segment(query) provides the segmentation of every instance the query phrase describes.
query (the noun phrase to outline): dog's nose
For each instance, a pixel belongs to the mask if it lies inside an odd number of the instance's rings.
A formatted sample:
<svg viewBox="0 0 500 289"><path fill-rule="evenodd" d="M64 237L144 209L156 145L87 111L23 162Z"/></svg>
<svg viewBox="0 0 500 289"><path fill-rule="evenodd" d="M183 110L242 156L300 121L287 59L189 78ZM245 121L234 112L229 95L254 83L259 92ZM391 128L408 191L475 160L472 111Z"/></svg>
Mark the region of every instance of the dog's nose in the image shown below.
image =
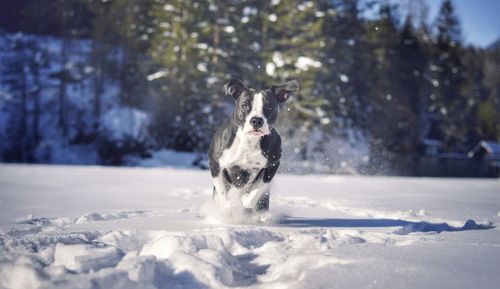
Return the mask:
<svg viewBox="0 0 500 289"><path fill-rule="evenodd" d="M254 129L258 129L262 127L264 122L263 119L264 118L258 117L253 117L250 119L250 123Z"/></svg>

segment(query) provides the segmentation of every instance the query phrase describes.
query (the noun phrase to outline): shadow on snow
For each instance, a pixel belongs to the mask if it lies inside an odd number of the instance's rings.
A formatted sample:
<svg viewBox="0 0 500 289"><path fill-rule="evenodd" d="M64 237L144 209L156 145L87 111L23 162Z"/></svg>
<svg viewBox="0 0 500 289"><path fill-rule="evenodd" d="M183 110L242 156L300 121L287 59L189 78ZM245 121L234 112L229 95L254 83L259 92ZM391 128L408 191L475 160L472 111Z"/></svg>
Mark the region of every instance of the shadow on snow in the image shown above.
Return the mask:
<svg viewBox="0 0 500 289"><path fill-rule="evenodd" d="M478 224L472 220L467 220L463 226L459 227L452 226L446 223L432 223L423 221L417 222L395 219L346 219L324 218L309 218L287 217L278 222L279 225L291 227L330 227L334 228L351 227L402 227L394 233L404 235L414 232L437 232L435 233L460 231L477 230L491 229L495 227L492 223L482 224Z"/></svg>

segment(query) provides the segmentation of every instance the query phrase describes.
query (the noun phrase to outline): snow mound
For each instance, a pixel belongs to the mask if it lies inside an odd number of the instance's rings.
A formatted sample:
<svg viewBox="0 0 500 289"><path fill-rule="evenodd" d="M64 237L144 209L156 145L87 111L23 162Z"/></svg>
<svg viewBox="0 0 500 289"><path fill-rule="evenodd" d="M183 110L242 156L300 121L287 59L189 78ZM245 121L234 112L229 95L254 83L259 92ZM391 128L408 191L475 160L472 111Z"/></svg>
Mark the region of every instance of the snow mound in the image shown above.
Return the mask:
<svg viewBox="0 0 500 289"><path fill-rule="evenodd" d="M135 217L144 216L148 213L145 211L140 210L137 210L133 211L128 211L113 213L106 213L102 214L93 212L92 213L88 213L83 216L80 217L75 220L75 224L83 224L88 223L92 221L99 221L110 220Z"/></svg>
<svg viewBox="0 0 500 289"><path fill-rule="evenodd" d="M428 222L417 222L419 223L411 222L406 222L409 223L396 231L397 234L406 235L415 232L432 232L439 233L447 231L448 232L458 231L475 230L481 230L494 228L494 225L490 222L486 221L481 224L478 224L474 221L469 219L465 222L463 226L459 227L455 227L450 225L446 223L433 224Z"/></svg>
<svg viewBox="0 0 500 289"><path fill-rule="evenodd" d="M96 248L93 246L85 244L69 245L59 243L55 245L54 261L51 266L64 266L66 269L78 272L87 272L94 269L96 271L103 268L115 266L120 260L123 254L120 250L115 247Z"/></svg>

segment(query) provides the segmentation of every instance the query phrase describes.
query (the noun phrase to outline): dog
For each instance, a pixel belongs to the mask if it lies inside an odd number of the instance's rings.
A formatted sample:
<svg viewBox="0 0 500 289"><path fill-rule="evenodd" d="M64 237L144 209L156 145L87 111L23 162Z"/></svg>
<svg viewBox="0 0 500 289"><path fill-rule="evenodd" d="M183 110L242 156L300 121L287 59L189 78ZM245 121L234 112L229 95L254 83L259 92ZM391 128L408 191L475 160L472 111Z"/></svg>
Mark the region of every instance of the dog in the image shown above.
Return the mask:
<svg viewBox="0 0 500 289"><path fill-rule="evenodd" d="M280 104L288 100L292 92L300 90L300 83L296 80L258 90L246 87L239 79L232 79L224 85L225 94L232 97L235 102L235 109L231 117L224 122L214 135L208 152L209 160L209 166L214 185L213 192L213 200L222 208L230 209L234 207L239 207L252 212L261 212L269 210L270 184L280 164L281 150L281 138L274 128L277 122Z"/></svg>

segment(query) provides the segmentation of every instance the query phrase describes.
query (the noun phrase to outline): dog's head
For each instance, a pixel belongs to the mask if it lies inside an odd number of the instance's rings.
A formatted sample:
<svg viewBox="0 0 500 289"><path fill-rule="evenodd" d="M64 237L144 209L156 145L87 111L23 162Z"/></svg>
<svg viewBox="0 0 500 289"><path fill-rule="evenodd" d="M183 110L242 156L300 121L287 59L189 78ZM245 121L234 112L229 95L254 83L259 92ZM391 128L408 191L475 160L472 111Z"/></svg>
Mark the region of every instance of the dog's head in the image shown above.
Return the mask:
<svg viewBox="0 0 500 289"><path fill-rule="evenodd" d="M283 84L273 85L264 89L256 90L245 87L241 81L237 79L232 79L224 85L225 93L233 97L236 103L236 106L233 117L238 126L242 128L244 133L255 136L261 136L269 134L271 130L276 124L279 110L279 105L287 100L292 92L300 90L300 84L296 79Z"/></svg>

